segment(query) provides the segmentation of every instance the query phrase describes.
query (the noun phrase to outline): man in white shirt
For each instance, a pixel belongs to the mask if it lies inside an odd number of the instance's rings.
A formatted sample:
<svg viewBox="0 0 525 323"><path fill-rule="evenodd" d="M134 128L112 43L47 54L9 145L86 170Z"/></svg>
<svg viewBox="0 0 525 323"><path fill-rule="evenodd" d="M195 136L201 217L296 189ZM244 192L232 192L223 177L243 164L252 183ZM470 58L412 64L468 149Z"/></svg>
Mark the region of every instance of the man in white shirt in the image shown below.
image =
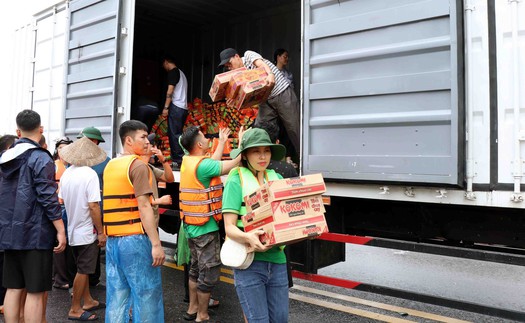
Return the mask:
<svg viewBox="0 0 525 323"><path fill-rule="evenodd" d="M167 81L168 85L166 95L163 112L168 111L168 135L171 154L171 158L173 162L172 167L175 169L179 169L182 162L182 157L184 154L178 143L178 139L182 134L185 122L188 115L187 100L187 91L188 83L185 75L176 65L173 57L169 55L165 55L163 59L163 67L167 72Z"/></svg>
<svg viewBox="0 0 525 323"><path fill-rule="evenodd" d="M68 228L69 244L72 248L77 268L77 272L73 285L73 293L72 304L67 319L89 321L99 318L92 311L105 308L105 304L92 298L89 288L89 275L94 273L99 249L105 245L106 237L103 231L100 207L100 186L97 174L90 166L98 164L106 159L106 153L88 138L84 137L61 149L61 157L70 165L63 174L60 180L60 186L59 197L63 199L68 216ZM83 306L80 304L83 299Z"/></svg>

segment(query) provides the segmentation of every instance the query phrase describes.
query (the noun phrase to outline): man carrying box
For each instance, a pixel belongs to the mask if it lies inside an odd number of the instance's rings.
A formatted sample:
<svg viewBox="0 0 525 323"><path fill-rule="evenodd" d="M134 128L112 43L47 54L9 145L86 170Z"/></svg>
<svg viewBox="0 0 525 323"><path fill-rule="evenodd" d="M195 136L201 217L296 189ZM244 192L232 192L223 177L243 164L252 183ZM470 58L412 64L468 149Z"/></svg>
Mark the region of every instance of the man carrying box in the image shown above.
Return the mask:
<svg viewBox="0 0 525 323"><path fill-rule="evenodd" d="M259 105L259 112L255 124L265 121L275 123L280 119L286 130L292 144L297 154L300 152L300 116L299 103L293 90L282 74L274 64L257 53L249 50L245 52L243 57L240 57L236 50L232 48L226 48L220 54L220 62L219 67L224 66L227 70L231 70L243 67L248 69L263 68L268 75L266 80L268 86L273 87L267 101Z"/></svg>

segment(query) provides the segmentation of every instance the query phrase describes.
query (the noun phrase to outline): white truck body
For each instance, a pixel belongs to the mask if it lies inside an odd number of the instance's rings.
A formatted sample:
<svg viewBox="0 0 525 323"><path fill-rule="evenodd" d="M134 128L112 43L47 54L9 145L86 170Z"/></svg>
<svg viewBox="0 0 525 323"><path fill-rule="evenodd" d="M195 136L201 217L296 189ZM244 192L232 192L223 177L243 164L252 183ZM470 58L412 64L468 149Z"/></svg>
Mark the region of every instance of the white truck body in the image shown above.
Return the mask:
<svg viewBox="0 0 525 323"><path fill-rule="evenodd" d="M209 5L204 1L176 1L169 5L156 1L80 0L61 3L34 16L33 22L17 30L12 95L6 118L11 121L22 108L32 108L42 115L46 134L50 141L64 134L73 137L85 126L97 126L108 139L103 147L114 156L120 149L116 131L119 124L130 118L133 101L132 77L136 67L136 35L145 24L165 29L178 12L193 20L197 17L208 22L181 32L175 27L169 42L181 41L179 51L194 51L179 63L190 80L190 98L197 97L210 101L207 92L221 49L235 45L239 50L253 49L269 57L275 47L288 46L292 59L290 68L294 74L302 109L302 153L301 168L303 173L322 172L327 180L328 195L355 198L524 209L522 193L525 129L525 52L525 19L525 2L497 0L491 5L481 0L460 1L426 0L285 1L283 5L271 9L278 1L268 2L266 11L257 6L257 1L222 1ZM244 5L258 9L232 18L219 11ZM296 43L279 41L290 33ZM261 21L269 22L272 26L262 32ZM164 39L151 33L152 43ZM154 15L164 11L166 16Z"/></svg>

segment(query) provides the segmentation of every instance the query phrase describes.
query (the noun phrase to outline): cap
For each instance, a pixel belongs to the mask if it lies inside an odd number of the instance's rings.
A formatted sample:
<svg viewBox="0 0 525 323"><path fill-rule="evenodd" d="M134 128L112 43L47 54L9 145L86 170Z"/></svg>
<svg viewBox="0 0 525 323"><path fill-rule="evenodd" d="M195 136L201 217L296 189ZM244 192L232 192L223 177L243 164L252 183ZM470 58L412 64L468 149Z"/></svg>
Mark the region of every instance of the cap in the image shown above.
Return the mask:
<svg viewBox="0 0 525 323"><path fill-rule="evenodd" d="M238 54L236 50L232 48L228 48L221 51L220 56L221 63L217 66L220 67L224 65L229 62L230 58Z"/></svg>
<svg viewBox="0 0 525 323"><path fill-rule="evenodd" d="M148 140L152 146L153 144L154 146L155 137L156 137L155 133L150 133L148 136Z"/></svg>
<svg viewBox="0 0 525 323"><path fill-rule="evenodd" d="M271 160L281 160L285 157L286 153L286 148L280 144L276 144L272 143L267 132L265 130L258 128L251 128L245 132L242 138L238 148L232 150L230 154L230 158L234 159L240 154L249 148L256 147L260 147L265 146L270 147L271 151Z"/></svg>
<svg viewBox="0 0 525 323"><path fill-rule="evenodd" d="M78 138L86 137L92 139L98 140L100 142L105 142L105 141L101 135L101 134L100 130L94 127L86 127L81 131L77 137Z"/></svg>

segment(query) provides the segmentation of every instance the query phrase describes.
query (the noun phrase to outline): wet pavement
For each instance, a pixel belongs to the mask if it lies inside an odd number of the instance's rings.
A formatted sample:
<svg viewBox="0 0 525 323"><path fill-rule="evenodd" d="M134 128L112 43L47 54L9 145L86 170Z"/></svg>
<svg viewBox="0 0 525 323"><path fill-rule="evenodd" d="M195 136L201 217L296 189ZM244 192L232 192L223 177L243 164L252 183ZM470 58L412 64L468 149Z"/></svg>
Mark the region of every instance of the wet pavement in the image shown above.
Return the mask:
<svg viewBox="0 0 525 323"><path fill-rule="evenodd" d="M290 308L289 323L316 322L421 322L514 322L496 317L413 301L372 293L320 284L294 278L294 287L290 289ZM183 300L184 295L183 274L182 268L178 267L172 262L174 249L165 248L168 260L162 268L162 272L165 313L165 322L188 322L181 319L188 305ZM211 322L243 322L242 313L233 285L233 278L231 270L227 268L222 268L221 280L212 295L221 302L219 307L210 311ZM66 319L71 301L68 291L54 289L49 295L47 311L47 318L49 323L71 322ZM103 285L91 289L93 297L105 303L105 278L104 273L101 278ZM348 277L351 273L347 268L353 263L349 261L331 269L340 275L347 271ZM103 322L105 317L104 309L95 312L99 317L98 322ZM405 271L410 275L410 269ZM1 315L0 322L4 322ZM358 254L352 253L354 257Z"/></svg>

